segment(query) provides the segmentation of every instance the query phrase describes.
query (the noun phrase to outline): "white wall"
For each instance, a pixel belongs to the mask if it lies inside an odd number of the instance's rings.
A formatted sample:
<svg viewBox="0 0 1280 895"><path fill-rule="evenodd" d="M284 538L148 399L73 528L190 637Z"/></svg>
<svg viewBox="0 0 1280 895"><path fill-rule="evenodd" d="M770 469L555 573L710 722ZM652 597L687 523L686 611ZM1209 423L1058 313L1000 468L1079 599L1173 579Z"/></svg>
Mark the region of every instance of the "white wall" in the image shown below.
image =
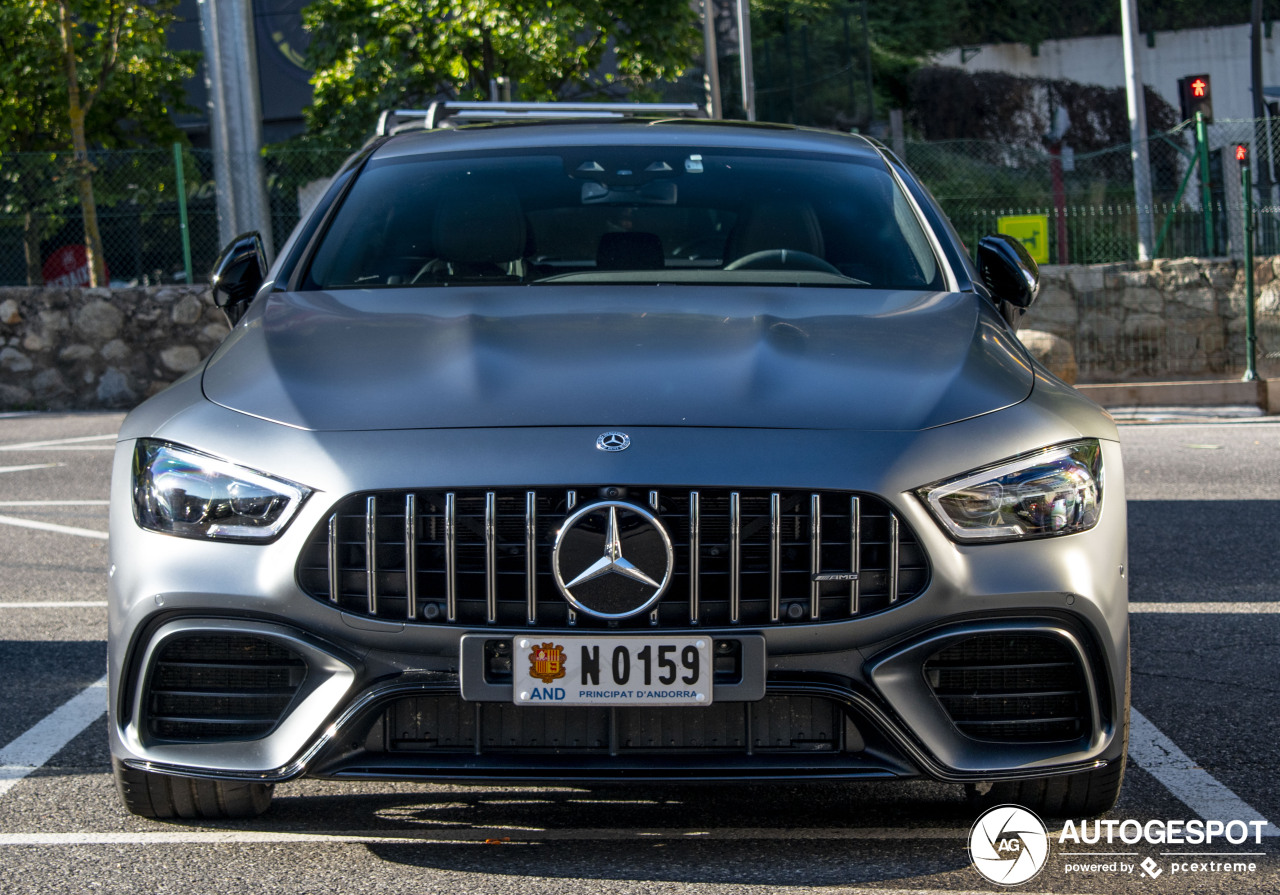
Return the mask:
<svg viewBox="0 0 1280 895"><path fill-rule="evenodd" d="M1206 73L1210 75L1215 120L1253 118L1250 59L1250 25L1191 30L1156 32L1154 47L1148 46L1145 32L1139 39L1139 63L1143 82L1161 95L1177 110L1179 106L1177 82L1183 76ZM1040 78L1063 79L1109 87L1125 86L1121 37L1107 36L1042 42L1036 57L1026 44L985 44L978 54L962 65L959 47L935 56L935 64L962 68L968 71L995 71ZM1269 88L1280 83L1280 27L1276 28L1271 39L1262 39L1263 84Z"/></svg>

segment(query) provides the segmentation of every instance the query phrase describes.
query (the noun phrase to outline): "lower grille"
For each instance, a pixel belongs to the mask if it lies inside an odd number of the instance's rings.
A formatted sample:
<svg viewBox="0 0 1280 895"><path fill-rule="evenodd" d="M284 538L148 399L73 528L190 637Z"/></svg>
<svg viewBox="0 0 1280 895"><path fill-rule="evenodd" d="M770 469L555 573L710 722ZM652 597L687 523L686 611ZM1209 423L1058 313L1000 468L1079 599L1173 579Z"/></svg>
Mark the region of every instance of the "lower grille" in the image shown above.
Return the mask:
<svg viewBox="0 0 1280 895"><path fill-rule="evenodd" d="M509 703L468 703L455 696L408 697L393 704L384 715L387 751L484 754L538 753L574 755L673 754L739 754L837 752L844 748L844 714L834 702L817 697L771 696L755 703L718 703L704 707L632 707L612 709L593 706L571 707L519 707Z"/></svg>
<svg viewBox="0 0 1280 895"><path fill-rule="evenodd" d="M247 634L182 634L167 640L156 654L147 683L144 706L146 728L152 738L176 742L207 742L251 740L267 736L276 726L306 677L307 666L302 656L271 639Z"/></svg>
<svg viewBox="0 0 1280 895"><path fill-rule="evenodd" d="M312 536L299 559L298 580L305 593L350 612L370 617L466 625L619 627L630 628L838 621L880 611L919 595L929 582L926 554L909 529L880 498L844 492L778 492L751 490L586 486L574 489L361 493L344 498ZM669 535L675 555L670 587L652 612L609 623L572 610L559 591L550 566L556 532L573 509L602 498L628 501L654 512Z"/></svg>
<svg viewBox="0 0 1280 895"><path fill-rule="evenodd" d="M1061 638L1040 634L996 633L971 636L936 652L924 665L926 680L955 726L963 733L978 740L1028 743L1074 741L1090 730L1089 700L1084 672L1078 654Z"/></svg>

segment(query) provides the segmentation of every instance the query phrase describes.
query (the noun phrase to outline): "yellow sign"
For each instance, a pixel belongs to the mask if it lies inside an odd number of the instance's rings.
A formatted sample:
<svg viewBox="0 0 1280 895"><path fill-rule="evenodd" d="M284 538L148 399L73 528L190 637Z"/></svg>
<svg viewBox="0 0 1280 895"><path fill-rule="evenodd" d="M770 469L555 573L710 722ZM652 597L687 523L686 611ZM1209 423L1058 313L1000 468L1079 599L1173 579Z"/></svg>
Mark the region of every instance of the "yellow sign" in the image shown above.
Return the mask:
<svg viewBox="0 0 1280 895"><path fill-rule="evenodd" d="M1047 264L1049 260L1049 215L1019 215L997 217L997 229L999 233L1009 235L1022 242L1033 259L1039 264Z"/></svg>

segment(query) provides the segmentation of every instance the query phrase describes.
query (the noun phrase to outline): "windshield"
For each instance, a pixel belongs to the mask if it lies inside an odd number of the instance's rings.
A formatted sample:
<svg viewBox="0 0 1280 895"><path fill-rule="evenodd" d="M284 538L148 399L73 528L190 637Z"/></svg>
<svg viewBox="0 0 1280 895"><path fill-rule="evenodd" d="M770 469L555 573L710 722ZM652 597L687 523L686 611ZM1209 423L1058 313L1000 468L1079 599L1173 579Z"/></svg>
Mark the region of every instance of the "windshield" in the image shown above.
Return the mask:
<svg viewBox="0 0 1280 895"><path fill-rule="evenodd" d="M326 289L476 284L513 285L548 283L762 283L923 290L942 289L942 272L912 207L880 159L729 150L631 146L372 160L353 186L314 256L303 288Z"/></svg>

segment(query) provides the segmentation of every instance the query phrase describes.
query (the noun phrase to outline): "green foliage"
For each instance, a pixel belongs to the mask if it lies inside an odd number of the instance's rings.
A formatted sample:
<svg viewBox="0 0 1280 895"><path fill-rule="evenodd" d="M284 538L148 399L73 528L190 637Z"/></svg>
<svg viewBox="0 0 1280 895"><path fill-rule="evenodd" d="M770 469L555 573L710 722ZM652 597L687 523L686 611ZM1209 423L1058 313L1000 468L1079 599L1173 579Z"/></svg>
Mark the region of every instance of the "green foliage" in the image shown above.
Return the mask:
<svg viewBox="0 0 1280 895"><path fill-rule="evenodd" d="M687 0L631 0L609 3L584 0L475 0L465 3L442 0L316 0L304 10L304 23L312 35L307 62L314 67L315 103L304 112L308 130L305 143L347 147L357 146L370 134L381 109L419 108L437 98L488 99L491 78L505 77L513 83L515 100L615 97L621 92L639 92L654 80L677 77L695 57L701 44L696 15ZM612 65L605 53L613 48Z"/></svg>
<svg viewBox="0 0 1280 895"><path fill-rule="evenodd" d="M165 30L173 20L178 0L70 0L79 86L87 110L86 131L91 147L114 148L169 142L181 136L169 117L172 110L185 108L182 82L193 74L197 54L173 52L166 45ZM58 28L58 4L49 0L0 0L0 83L7 87L0 92L0 152L66 149L71 147L66 66Z"/></svg>

